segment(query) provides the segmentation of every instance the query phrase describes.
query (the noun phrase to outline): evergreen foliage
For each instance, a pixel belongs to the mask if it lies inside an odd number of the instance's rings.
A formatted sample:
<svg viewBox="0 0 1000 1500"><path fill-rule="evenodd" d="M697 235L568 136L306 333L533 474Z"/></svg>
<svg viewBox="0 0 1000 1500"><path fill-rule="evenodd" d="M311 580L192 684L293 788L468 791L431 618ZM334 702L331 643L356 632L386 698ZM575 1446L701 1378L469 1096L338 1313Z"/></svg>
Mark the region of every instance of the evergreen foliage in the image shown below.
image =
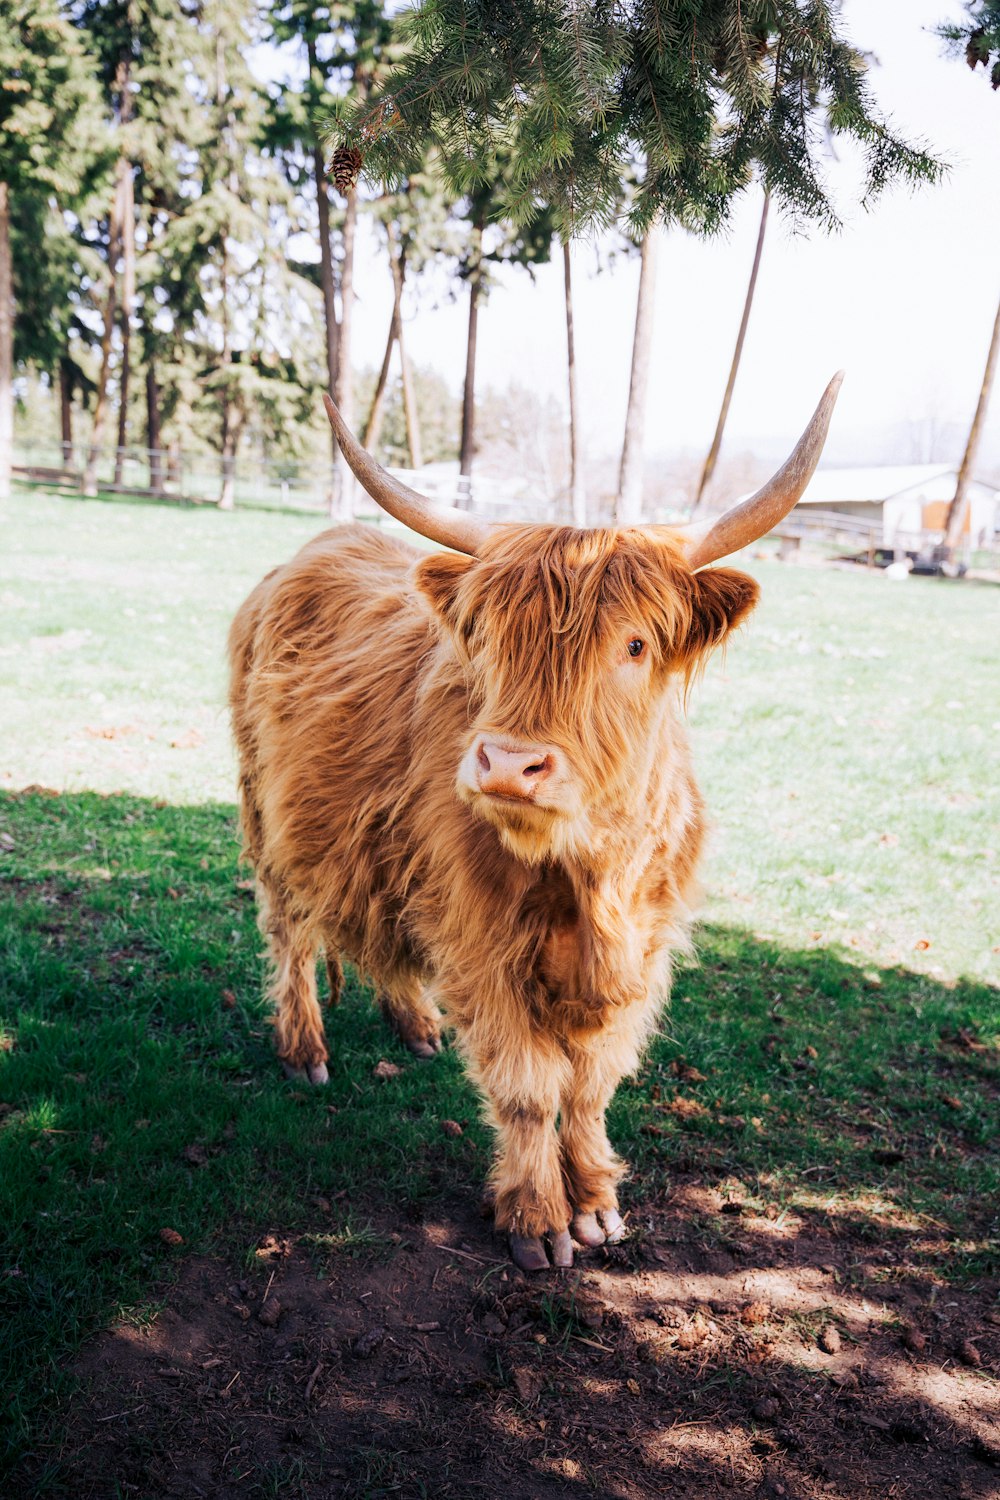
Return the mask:
<svg viewBox="0 0 1000 1500"><path fill-rule="evenodd" d="M82 194L107 162L97 107L97 92L87 54L56 0L5 0L0 12L0 180L7 185L13 201L26 194L38 200L56 196L65 203Z"/></svg>
<svg viewBox="0 0 1000 1500"><path fill-rule="evenodd" d="M505 190L504 215L524 224L543 202L556 210L562 234L616 217L623 180L638 161L643 175L631 203L630 224L637 237L658 217L710 232L724 223L733 199L757 172L766 191L794 216L833 226L838 222L820 163L825 132L856 142L864 164L863 200L868 204L895 177L911 182L936 178L942 168L927 151L903 140L875 107L863 56L843 35L836 0L635 0L523 0L500 6L481 0L425 0L405 17L406 54L368 101L326 127L329 142L352 142L364 152L366 174L393 183L406 175L418 143L435 136L454 191L468 194L488 180L497 151L507 150L515 168Z"/></svg>
<svg viewBox="0 0 1000 1500"><path fill-rule="evenodd" d="M951 43L955 49L963 52L970 68L974 70L981 64L988 74L993 90L1000 90L1000 0L971 0L966 5L966 20L960 24L946 24L939 28L939 34Z"/></svg>

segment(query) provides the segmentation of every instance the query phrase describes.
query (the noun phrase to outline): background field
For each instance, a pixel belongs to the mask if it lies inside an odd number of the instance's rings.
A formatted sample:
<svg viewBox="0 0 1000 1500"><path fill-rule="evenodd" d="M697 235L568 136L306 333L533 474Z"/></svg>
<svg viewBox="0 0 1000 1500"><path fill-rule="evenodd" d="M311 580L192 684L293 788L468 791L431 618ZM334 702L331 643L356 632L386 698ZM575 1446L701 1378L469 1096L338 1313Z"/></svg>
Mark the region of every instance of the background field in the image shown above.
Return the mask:
<svg viewBox="0 0 1000 1500"><path fill-rule="evenodd" d="M331 1088L306 1094L281 1082L271 1058L251 897L237 863L223 669L225 626L248 587L316 529L308 519L23 495L2 516L0 686L0 1198L0 1346L12 1451L38 1492L96 1494L59 1426L83 1375L72 1359L82 1337L124 1315L126 1328L149 1325L175 1269L192 1252L248 1267L267 1232L290 1236L323 1277L348 1256L393 1255L395 1226L431 1219L443 1202L466 1214L488 1169L489 1139L453 1054L421 1067L400 1050L356 986L330 1018ZM640 1079L619 1092L611 1133L637 1169L626 1191L636 1233L629 1268L665 1263L664 1217L680 1183L717 1194L683 1209L685 1254L741 1256L722 1205L839 1240L826 1254L845 1273L879 1245L899 1283L961 1286L979 1321L995 1308L1000 934L1000 663L1000 589L783 564L757 557L746 564L763 583L762 608L693 695L692 719L701 779L718 826L708 866L699 964L680 973L670 1014ZM303 1494L325 1494L323 1461L270 1457L238 1494L271 1493L260 1474ZM410 1493L369 1457L347 1465L344 1494ZM996 1326L978 1321L987 1379ZM389 1084L372 1077L380 1057L403 1069ZM147 1457L137 1490L159 1494ZM180 1251L162 1242L164 1226L182 1234ZM595 1459L594 1486L617 1491ZM504 1386L530 1405L508 1368Z"/></svg>

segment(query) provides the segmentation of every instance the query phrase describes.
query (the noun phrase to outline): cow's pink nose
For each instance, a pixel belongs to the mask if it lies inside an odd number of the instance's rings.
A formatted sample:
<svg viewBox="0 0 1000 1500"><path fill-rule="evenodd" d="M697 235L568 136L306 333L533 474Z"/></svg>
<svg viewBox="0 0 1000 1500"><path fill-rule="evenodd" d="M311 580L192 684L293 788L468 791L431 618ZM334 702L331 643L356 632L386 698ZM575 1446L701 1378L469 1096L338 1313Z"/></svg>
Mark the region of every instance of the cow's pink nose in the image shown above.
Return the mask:
<svg viewBox="0 0 1000 1500"><path fill-rule="evenodd" d="M532 798L555 769L555 757L552 752L538 746L506 745L483 738L478 744L476 754L476 772L479 789L486 794L524 798Z"/></svg>

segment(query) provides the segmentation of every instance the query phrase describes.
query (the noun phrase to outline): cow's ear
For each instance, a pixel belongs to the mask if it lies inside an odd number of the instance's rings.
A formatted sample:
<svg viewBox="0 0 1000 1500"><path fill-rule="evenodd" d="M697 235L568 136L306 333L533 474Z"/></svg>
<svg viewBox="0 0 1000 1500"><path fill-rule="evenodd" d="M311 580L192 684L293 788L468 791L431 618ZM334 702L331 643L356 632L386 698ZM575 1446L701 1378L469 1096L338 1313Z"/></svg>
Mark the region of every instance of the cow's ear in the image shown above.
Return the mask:
<svg viewBox="0 0 1000 1500"><path fill-rule="evenodd" d="M683 653L686 665L691 666L724 641L729 632L740 624L755 606L759 596L759 586L753 578L735 569L711 568L694 574L692 581L692 623Z"/></svg>
<svg viewBox="0 0 1000 1500"><path fill-rule="evenodd" d="M453 616L453 608L458 587L474 563L475 559L451 552L431 553L418 563L415 570L416 586L428 600L437 614L447 621Z"/></svg>

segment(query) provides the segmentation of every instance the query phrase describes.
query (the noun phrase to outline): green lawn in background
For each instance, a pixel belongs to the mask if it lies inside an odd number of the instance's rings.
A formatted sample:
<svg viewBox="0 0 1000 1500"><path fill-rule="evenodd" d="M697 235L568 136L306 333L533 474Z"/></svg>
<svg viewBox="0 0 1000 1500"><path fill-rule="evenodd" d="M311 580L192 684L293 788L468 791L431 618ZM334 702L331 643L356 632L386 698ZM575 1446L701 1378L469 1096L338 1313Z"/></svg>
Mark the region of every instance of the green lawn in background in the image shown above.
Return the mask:
<svg viewBox="0 0 1000 1500"><path fill-rule="evenodd" d="M282 1083L271 1054L251 893L239 881L222 662L227 619L250 586L316 529L307 518L19 494L1 516L0 792L0 1386L13 1444L23 1447L66 1383L66 1362L78 1339L124 1309L141 1319L173 1256L159 1230L173 1227L191 1248L243 1256L266 1230L322 1233L350 1246L375 1218L457 1193L473 1198L489 1166L489 1138L453 1053L418 1065L392 1040L356 983L329 1019L331 1087L310 1092ZM969 1281L996 1270L997 1167L1000 760L1000 589L753 561L764 604L695 692L691 709L701 780L718 827L706 872L706 924L699 932L700 964L679 972L672 1009L640 1079L619 1091L611 1133L637 1169L627 1191L633 1208L663 1192L678 1161L731 1174L753 1198L830 1222L869 1226L873 1241L902 1237L941 1274ZM389 1085L371 1077L381 1056L404 1069ZM661 1108L677 1091L699 1107L682 1116ZM445 1118L465 1127L455 1140L440 1130ZM316 1194L335 1208L317 1225Z"/></svg>

